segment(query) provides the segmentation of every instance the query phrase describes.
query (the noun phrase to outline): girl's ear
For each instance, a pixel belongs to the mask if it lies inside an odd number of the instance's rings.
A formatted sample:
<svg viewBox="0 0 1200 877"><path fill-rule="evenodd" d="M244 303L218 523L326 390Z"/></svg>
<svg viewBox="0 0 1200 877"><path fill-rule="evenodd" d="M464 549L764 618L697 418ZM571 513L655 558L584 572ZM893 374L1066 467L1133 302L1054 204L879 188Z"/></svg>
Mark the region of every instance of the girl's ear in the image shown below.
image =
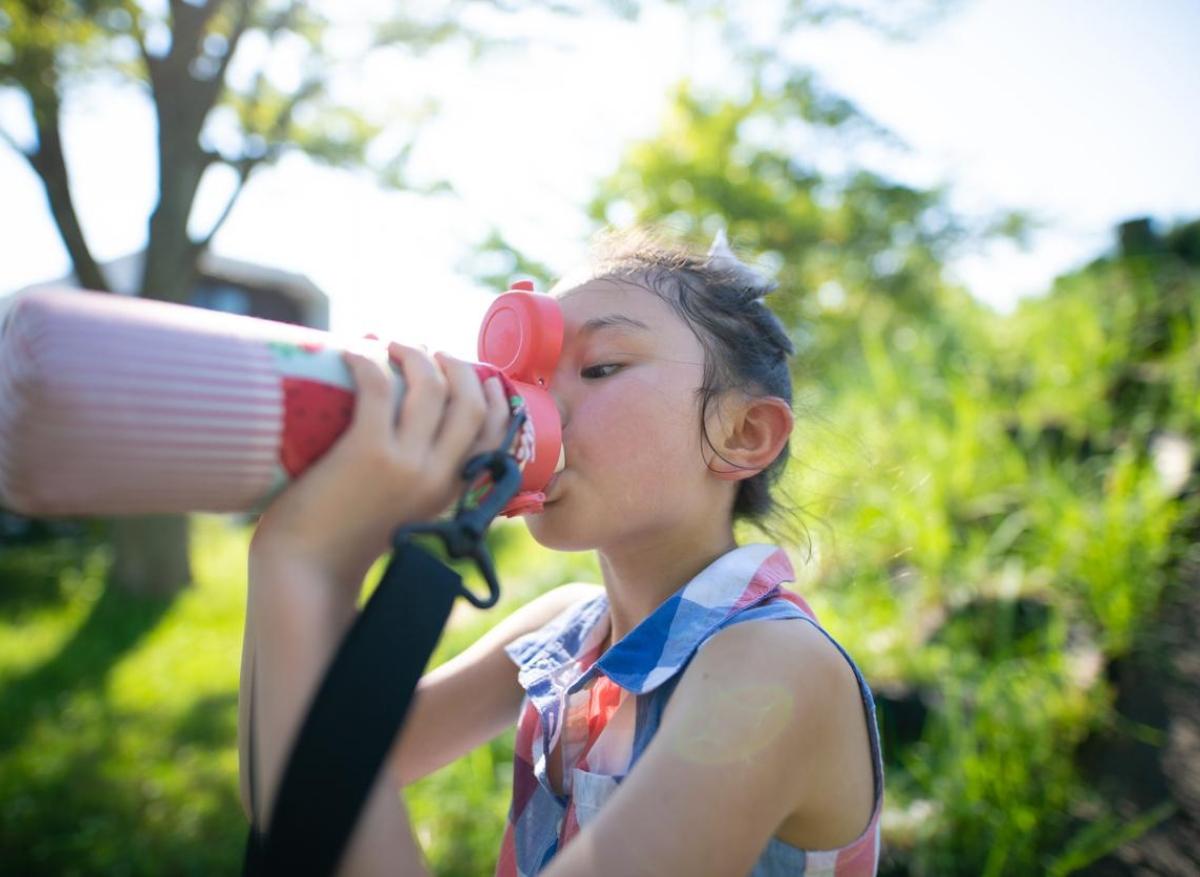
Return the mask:
<svg viewBox="0 0 1200 877"><path fill-rule="evenodd" d="M750 478L769 466L781 452L792 431L794 418L789 404L780 397L745 398L741 403L727 406L718 419L719 433L711 436L719 455L713 453L707 467L721 480L737 481Z"/></svg>

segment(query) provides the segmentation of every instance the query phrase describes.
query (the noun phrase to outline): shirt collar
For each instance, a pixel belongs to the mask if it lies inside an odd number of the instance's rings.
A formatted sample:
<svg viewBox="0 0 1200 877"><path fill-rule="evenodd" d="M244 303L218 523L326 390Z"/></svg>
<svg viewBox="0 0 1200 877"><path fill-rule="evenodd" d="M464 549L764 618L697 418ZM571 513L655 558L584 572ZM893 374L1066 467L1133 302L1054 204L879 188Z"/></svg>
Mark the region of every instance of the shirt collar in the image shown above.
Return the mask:
<svg viewBox="0 0 1200 877"><path fill-rule="evenodd" d="M569 682L573 689L601 671L621 687L638 695L652 690L676 674L703 641L739 611L764 600L779 590L781 583L795 580L794 572L786 553L778 546L757 543L738 547L719 557L664 602L618 642L610 647L582 676ZM512 643L505 649L520 668L519 681L527 690L538 681L554 675L565 682L572 663L602 641L609 623L607 597L599 594L567 612L539 630Z"/></svg>

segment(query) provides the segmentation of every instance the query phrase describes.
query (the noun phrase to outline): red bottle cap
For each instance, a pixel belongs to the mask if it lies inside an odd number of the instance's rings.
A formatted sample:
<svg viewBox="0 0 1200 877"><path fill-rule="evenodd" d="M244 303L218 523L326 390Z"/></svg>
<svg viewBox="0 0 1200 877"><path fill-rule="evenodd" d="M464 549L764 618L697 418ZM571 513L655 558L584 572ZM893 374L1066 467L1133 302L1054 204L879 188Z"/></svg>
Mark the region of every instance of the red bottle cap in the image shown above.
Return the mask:
<svg viewBox="0 0 1200 877"><path fill-rule="evenodd" d="M500 513L503 517L515 517L530 514L541 514L544 510L545 493L538 491L528 491L516 494Z"/></svg>
<svg viewBox="0 0 1200 877"><path fill-rule="evenodd" d="M534 446L532 455L523 472L521 490L500 513L506 516L541 513L545 496L542 490L552 477L561 451L561 426L555 402L548 392L561 352L563 337L563 318L557 301L548 295L534 292L534 282L526 280L516 282L493 302L482 322L478 339L478 359L497 368L516 383L534 427Z"/></svg>
<svg viewBox="0 0 1200 877"><path fill-rule="evenodd" d="M497 366L513 379L545 388L549 386L561 352L563 331L563 320L557 301L544 293L533 293L531 281L517 281L510 290L500 295L485 314L478 338L478 356L480 360Z"/></svg>

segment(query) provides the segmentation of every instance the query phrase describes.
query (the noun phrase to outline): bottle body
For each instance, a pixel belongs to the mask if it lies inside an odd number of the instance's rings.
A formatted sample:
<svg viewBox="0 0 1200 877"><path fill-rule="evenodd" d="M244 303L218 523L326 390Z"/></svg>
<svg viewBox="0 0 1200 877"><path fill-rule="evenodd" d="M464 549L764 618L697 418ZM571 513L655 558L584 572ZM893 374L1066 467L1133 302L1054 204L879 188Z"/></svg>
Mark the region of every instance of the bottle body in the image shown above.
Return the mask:
<svg viewBox="0 0 1200 877"><path fill-rule="evenodd" d="M13 306L0 333L0 503L24 515L53 516L262 511L287 484L322 456L351 423L356 385L340 354L348 348L390 363L384 340L344 339L315 329L169 303L68 289L45 289L28 294ZM393 363L398 410L405 382ZM500 370L477 364L481 379Z"/></svg>

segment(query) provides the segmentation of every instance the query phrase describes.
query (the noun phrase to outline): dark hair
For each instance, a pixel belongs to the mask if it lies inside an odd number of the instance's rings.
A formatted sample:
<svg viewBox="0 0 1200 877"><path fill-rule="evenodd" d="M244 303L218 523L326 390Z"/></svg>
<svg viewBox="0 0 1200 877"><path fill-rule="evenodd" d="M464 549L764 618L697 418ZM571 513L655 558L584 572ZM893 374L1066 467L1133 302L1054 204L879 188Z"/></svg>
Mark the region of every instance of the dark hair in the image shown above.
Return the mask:
<svg viewBox="0 0 1200 877"><path fill-rule="evenodd" d="M605 229L592 239L591 279L616 279L647 289L668 304L695 334L705 352L702 382L699 390L701 439L720 457L706 431L709 403L734 389L759 397L775 396L794 406L790 360L796 349L779 319L760 298L777 287L740 264L710 258L707 251L645 225L624 230ZM778 543L796 541L789 525L795 520L773 492L790 459L790 439L767 468L739 482L732 510L732 520L749 522ZM783 534L768 522L777 517L786 521Z"/></svg>

